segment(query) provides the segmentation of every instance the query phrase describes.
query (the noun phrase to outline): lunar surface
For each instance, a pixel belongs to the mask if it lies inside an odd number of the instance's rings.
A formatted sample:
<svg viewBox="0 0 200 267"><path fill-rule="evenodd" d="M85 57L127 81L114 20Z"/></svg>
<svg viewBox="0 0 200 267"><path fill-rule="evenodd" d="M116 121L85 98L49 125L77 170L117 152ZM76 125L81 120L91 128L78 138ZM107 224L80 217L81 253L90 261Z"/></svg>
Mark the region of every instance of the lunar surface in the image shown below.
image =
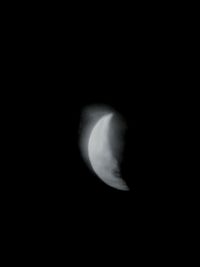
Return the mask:
<svg viewBox="0 0 200 267"><path fill-rule="evenodd" d="M87 126L81 140L81 145L84 157L86 161L96 175L106 184L114 188L119 190L128 191L129 189L126 183L121 176L120 169L120 159L122 155L119 155L121 149L117 149L122 147L123 140L119 140L120 135L118 134L122 125L119 120L113 120L118 117L115 112L111 110L104 110L100 116L101 111L97 114L100 115L91 123Z"/></svg>

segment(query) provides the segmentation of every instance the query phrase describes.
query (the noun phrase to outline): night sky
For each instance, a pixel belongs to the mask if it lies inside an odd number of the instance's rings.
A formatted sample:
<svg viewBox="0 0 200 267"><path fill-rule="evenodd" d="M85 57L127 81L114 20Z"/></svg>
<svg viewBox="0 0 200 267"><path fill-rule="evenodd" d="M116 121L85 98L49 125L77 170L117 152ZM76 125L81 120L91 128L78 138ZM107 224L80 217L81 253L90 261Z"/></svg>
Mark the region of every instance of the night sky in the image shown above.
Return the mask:
<svg viewBox="0 0 200 267"><path fill-rule="evenodd" d="M46 233L46 237L50 238L49 231L52 231L52 235L67 238L69 231L84 245L87 238L101 239L101 232L103 232L102 238L110 238L111 236L117 240L119 236L127 237L137 246L135 239L142 241L140 237L146 233L152 233L151 226L155 227L173 204L175 179L176 174L172 170L172 166L176 163L172 150L173 139L172 112L176 97L173 92L175 86L172 82L170 52L164 53L166 46L162 45L161 34L157 40L157 35L146 26L139 23L140 27L131 32L129 28L107 28L107 31L101 31L99 26L94 26L90 30L82 25L71 28L63 35L63 27L49 30L40 28L40 37L27 39L25 47L27 53L23 65L23 77L21 87L27 89L16 93L24 104L19 106L22 116L21 123L24 130L21 136L25 145L23 152L22 175L15 183L19 190L26 216L39 231ZM95 104L106 105L114 109L124 117L128 127L125 142L125 149L121 169L122 175L131 191L125 192L116 190L106 185L93 173L89 170L81 155L79 145L80 117L84 107ZM31 68L27 67L31 61Z"/></svg>

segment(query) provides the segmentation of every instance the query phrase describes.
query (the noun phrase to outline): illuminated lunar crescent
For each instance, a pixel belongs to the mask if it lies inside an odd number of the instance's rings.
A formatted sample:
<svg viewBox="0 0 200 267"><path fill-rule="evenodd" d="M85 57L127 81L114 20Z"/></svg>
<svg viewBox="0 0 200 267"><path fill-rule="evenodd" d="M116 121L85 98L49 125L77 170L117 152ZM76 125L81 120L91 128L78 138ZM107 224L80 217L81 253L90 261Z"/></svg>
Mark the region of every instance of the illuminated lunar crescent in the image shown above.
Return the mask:
<svg viewBox="0 0 200 267"><path fill-rule="evenodd" d="M111 125L111 121L113 117L113 113L110 113L100 118L94 126L92 130L89 138L88 147L88 156L93 170L96 174L103 182L112 187L116 189L121 190L127 191L129 189L125 181L121 178L119 163L115 156L111 145L110 134L112 129Z"/></svg>

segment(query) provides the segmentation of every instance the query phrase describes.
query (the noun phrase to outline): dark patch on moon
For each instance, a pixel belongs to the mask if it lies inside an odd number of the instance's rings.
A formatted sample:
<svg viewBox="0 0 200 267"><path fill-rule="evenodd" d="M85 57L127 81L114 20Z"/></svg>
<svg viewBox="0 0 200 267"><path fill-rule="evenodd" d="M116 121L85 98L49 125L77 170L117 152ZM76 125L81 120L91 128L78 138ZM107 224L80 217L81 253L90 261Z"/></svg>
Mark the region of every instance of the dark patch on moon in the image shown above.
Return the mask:
<svg viewBox="0 0 200 267"><path fill-rule="evenodd" d="M111 120L110 125L109 139L110 141L111 150L114 156L118 162L120 164L123 158L123 152L125 144L125 134L127 130L126 124L125 123L122 118L118 117L120 116L115 114L114 115Z"/></svg>

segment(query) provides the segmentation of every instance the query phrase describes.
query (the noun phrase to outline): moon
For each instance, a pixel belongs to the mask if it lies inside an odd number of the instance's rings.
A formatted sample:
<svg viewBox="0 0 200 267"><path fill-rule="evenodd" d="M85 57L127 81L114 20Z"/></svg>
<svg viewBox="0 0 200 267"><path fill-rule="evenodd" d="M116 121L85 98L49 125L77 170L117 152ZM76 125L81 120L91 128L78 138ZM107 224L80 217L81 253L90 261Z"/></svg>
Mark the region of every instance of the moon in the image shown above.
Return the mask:
<svg viewBox="0 0 200 267"><path fill-rule="evenodd" d="M111 121L113 117L114 113L110 113L101 117L94 126L92 130L89 138L88 147L88 156L93 170L100 179L106 184L114 188L119 190L128 191L129 189L125 181L121 178L119 163L115 156L111 145L111 141L113 142L110 137L112 132Z"/></svg>

